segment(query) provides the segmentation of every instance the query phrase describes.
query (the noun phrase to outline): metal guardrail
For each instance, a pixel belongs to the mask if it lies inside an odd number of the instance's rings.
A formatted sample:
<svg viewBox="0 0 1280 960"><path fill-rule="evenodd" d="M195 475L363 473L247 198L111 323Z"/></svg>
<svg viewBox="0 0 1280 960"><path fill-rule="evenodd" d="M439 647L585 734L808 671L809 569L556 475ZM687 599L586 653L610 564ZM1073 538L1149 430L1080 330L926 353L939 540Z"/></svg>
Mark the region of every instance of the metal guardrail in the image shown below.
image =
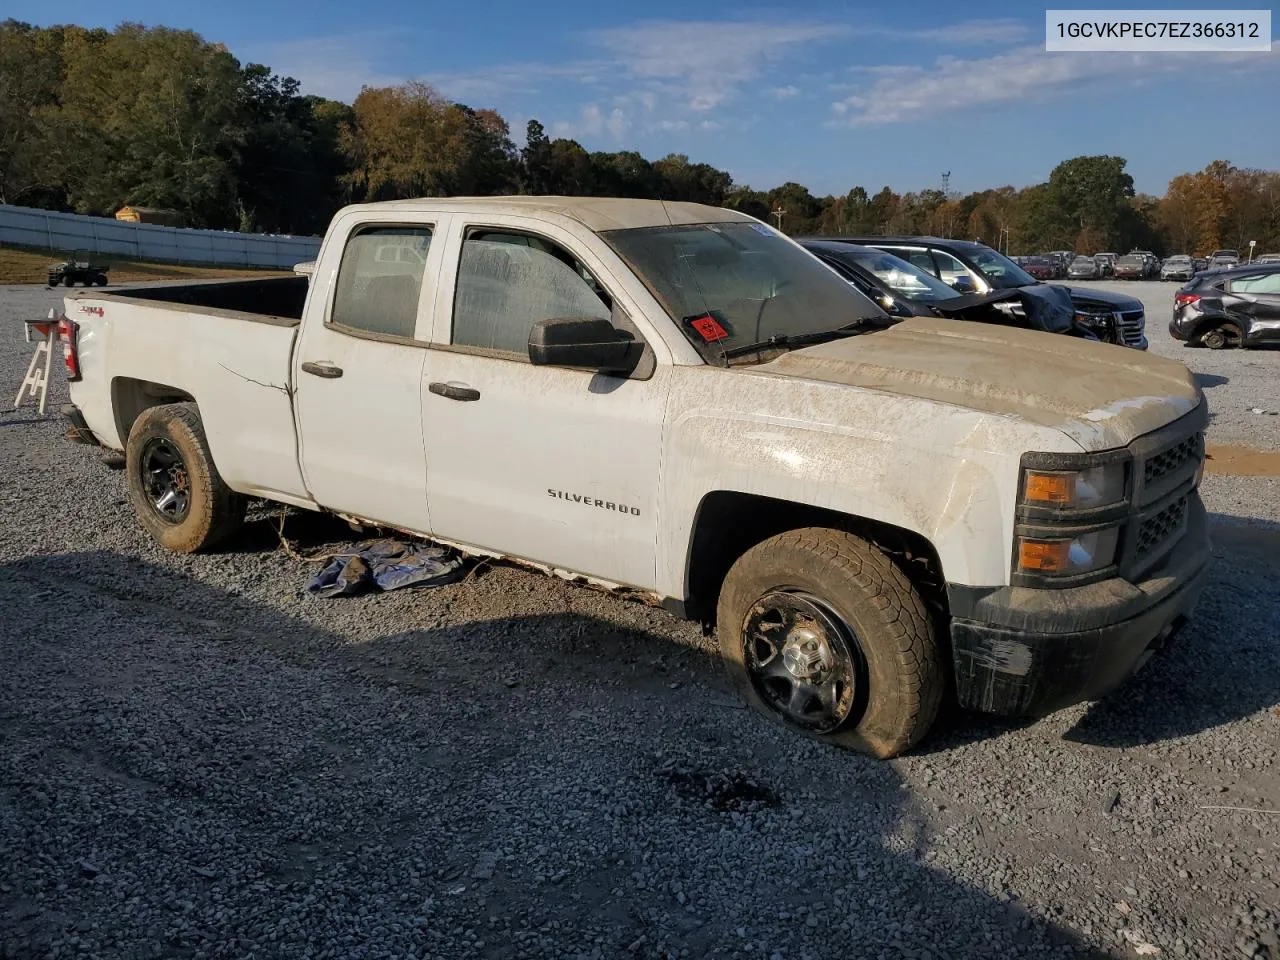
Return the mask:
<svg viewBox="0 0 1280 960"><path fill-rule="evenodd" d="M0 205L0 243L59 251L88 250L101 256L222 266L291 268L296 263L316 259L321 239L315 238L179 228L6 205Z"/></svg>

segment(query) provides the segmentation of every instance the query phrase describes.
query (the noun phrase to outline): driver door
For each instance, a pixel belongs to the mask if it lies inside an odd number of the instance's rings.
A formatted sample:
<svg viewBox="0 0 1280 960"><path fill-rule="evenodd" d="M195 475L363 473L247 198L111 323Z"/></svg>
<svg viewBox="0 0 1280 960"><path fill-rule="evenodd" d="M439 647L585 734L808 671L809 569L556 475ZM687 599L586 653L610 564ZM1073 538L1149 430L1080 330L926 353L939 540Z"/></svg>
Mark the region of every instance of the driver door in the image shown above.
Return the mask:
<svg viewBox="0 0 1280 960"><path fill-rule="evenodd" d="M534 228L456 222L437 301L437 318L424 372L422 419L428 459L427 483L434 535L441 539L645 589L656 587L657 512L662 431L671 367L655 361L652 347L630 378L531 364L526 346L534 322L564 316L606 317L643 339L626 317L629 308L600 256L576 246L573 237L539 224Z"/></svg>

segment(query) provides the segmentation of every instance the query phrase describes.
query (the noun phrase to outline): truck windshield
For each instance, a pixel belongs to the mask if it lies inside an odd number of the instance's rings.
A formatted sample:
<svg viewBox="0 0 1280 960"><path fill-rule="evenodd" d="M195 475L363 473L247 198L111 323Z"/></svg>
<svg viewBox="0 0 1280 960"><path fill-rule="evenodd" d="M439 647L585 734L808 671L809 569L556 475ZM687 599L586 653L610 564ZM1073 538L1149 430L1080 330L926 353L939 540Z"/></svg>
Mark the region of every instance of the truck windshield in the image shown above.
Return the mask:
<svg viewBox="0 0 1280 960"><path fill-rule="evenodd" d="M821 261L762 223L734 221L605 231L600 235L630 265L699 352L710 362L723 363L734 348L775 338L786 339L849 327L861 320L887 321L887 314Z"/></svg>

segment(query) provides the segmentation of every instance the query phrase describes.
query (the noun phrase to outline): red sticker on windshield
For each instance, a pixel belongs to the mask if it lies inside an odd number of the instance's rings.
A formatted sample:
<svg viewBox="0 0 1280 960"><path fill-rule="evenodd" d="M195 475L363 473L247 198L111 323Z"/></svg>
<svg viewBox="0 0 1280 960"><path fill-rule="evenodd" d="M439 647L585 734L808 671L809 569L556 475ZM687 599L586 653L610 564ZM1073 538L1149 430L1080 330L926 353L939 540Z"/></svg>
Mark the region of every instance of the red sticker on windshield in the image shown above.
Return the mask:
<svg viewBox="0 0 1280 960"><path fill-rule="evenodd" d="M706 343L713 343L728 338L729 334L717 320L709 314L692 318L687 321Z"/></svg>

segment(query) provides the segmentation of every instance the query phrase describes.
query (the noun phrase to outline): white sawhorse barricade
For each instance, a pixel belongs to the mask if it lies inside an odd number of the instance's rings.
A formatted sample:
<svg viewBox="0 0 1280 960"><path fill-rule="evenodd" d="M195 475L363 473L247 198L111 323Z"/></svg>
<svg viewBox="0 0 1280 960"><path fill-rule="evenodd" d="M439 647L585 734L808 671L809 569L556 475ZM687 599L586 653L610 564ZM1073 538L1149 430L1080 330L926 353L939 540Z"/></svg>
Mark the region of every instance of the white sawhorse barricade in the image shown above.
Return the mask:
<svg viewBox="0 0 1280 960"><path fill-rule="evenodd" d="M58 339L58 323L55 310L51 310L48 320L25 321L27 342L32 342L33 332L37 335L38 344L15 400L14 409L20 407L25 399L38 399L39 411L42 416L46 412L48 384L52 365L54 349Z"/></svg>

